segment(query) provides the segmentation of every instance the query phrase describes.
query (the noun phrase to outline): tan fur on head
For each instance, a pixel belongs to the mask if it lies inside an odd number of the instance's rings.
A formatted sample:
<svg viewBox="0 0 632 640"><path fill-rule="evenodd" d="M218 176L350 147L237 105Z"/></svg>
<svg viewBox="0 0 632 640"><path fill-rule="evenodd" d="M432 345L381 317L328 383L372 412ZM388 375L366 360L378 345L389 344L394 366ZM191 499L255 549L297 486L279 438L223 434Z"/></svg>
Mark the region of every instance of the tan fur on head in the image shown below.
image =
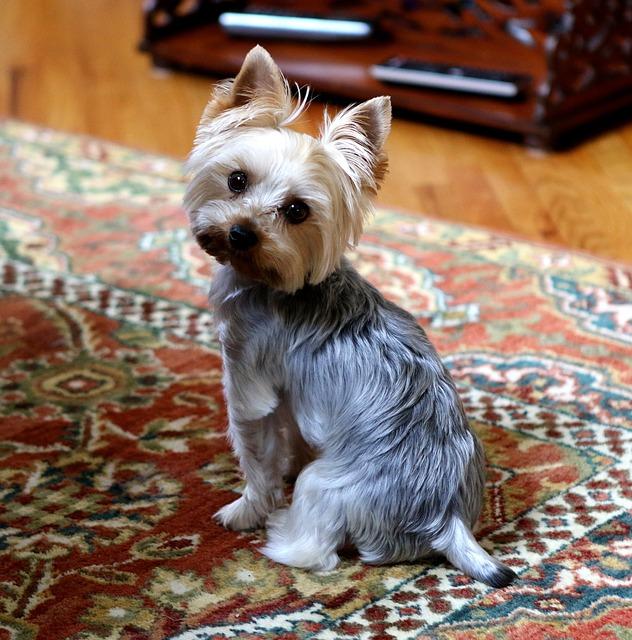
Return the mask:
<svg viewBox="0 0 632 640"><path fill-rule="evenodd" d="M248 53L237 78L216 84L200 122L188 164L192 177L185 196L185 205L195 235L203 248L221 262L230 264L241 274L291 293L307 283L315 284L323 280L337 267L346 248L357 243L367 216L372 212L371 198L377 191L386 171L387 162L383 147L390 128L390 100L386 97L376 98L344 110L330 120L326 114L320 139L288 129L288 125L297 118L307 105L307 92L296 102L292 100L289 85L266 50L257 46ZM255 232L259 243L247 252L235 251L227 239L230 228L237 223ZM283 214L291 202L305 202L309 208L309 217L300 224L291 224ZM237 170L248 175L248 189L236 195L227 186L228 176Z"/></svg>

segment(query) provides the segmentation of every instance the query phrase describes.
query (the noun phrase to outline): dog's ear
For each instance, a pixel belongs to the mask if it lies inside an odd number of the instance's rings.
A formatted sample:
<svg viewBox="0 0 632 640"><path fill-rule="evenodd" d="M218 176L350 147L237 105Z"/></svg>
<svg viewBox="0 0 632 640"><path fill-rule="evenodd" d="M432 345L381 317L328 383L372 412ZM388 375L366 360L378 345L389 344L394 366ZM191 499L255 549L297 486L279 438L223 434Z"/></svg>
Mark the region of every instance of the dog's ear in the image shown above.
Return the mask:
<svg viewBox="0 0 632 640"><path fill-rule="evenodd" d="M285 97L286 92L284 79L280 70L266 49L257 44L247 55L238 74L233 82L232 93L234 106L240 106L257 97L266 97L271 100L280 100Z"/></svg>
<svg viewBox="0 0 632 640"><path fill-rule="evenodd" d="M268 52L263 47L256 45L246 56L239 72L234 79L218 83L215 85L208 103L204 111L200 124L208 123L228 109L257 105L257 111L265 110L271 113L285 112L291 101L285 80L280 70Z"/></svg>
<svg viewBox="0 0 632 640"><path fill-rule="evenodd" d="M337 161L358 187L376 192L387 170L387 159L384 149L384 144L390 130L391 118L391 104L389 96L380 96L343 110L330 121L326 115L320 141L332 151Z"/></svg>

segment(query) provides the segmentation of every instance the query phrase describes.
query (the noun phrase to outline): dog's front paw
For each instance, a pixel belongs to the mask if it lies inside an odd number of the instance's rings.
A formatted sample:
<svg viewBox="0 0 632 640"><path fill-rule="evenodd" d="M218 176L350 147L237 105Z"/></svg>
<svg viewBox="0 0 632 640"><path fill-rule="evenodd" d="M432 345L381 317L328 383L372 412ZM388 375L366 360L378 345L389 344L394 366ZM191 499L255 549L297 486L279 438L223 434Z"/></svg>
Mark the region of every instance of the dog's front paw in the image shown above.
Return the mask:
<svg viewBox="0 0 632 640"><path fill-rule="evenodd" d="M216 512L214 516L217 521L225 527L234 530L243 530L257 528L263 525L267 517L268 513L251 500L243 496L229 504L226 505Z"/></svg>

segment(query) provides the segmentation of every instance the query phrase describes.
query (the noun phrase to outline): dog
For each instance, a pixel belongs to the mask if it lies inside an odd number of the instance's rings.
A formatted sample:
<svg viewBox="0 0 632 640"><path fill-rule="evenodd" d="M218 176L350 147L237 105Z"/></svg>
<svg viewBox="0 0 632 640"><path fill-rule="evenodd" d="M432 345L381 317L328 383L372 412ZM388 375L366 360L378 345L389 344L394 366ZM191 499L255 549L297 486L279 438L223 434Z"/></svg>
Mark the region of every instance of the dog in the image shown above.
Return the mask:
<svg viewBox="0 0 632 640"><path fill-rule="evenodd" d="M366 564L409 562L437 552L470 576L498 588L508 585L517 575L481 548L471 532L480 514L484 487L484 453L469 426L454 383L422 328L410 314L388 301L351 266L343 253L357 243L388 165L383 145L390 130L391 110L389 97L378 97L340 111L332 120L326 113L319 138L288 128L307 105L307 92L294 101L288 83L266 49L257 46L248 53L236 78L216 84L200 121L186 167L191 177L183 203L198 245L220 263L209 292L222 348L229 437L246 481L242 496L215 514L221 525L238 531L267 525L267 542L261 551L275 562L318 571L332 570L339 564L339 549L352 544ZM297 473L291 504L287 507L283 478Z"/></svg>

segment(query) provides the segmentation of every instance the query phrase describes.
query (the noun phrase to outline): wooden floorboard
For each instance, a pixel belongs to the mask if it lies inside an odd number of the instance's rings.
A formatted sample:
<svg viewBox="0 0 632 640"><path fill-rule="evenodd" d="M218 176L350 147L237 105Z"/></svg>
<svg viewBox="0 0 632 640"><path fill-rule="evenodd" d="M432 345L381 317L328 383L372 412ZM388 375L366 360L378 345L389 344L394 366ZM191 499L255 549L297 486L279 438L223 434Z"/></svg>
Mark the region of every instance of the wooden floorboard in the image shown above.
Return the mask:
<svg viewBox="0 0 632 640"><path fill-rule="evenodd" d="M586 251L602 256L632 262L632 124L612 130L568 151L553 153L534 151L509 142L396 117L388 145L391 170L380 195L380 203L448 220L462 221ZM210 83L208 79L153 70L147 56L137 51L141 30L140 4L131 0L28 0L1 0L0 15L0 114L68 131L86 133L142 149L182 157L189 151L196 123L208 96ZM315 132L323 104L314 103L302 128Z"/></svg>

